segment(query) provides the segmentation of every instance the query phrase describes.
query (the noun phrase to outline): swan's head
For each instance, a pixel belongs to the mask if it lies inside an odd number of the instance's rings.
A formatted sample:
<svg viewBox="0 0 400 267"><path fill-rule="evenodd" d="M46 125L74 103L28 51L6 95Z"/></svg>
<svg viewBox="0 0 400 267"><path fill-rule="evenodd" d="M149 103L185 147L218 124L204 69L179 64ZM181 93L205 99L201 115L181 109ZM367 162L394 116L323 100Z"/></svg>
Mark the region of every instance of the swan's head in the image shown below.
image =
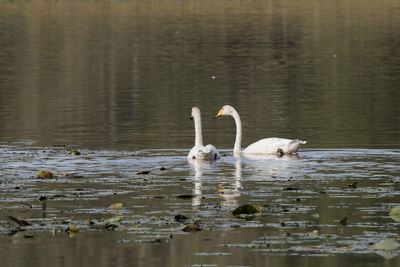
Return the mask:
<svg viewBox="0 0 400 267"><path fill-rule="evenodd" d="M193 118L198 117L200 117L200 109L197 107L192 107L192 110L190 119L193 120Z"/></svg>
<svg viewBox="0 0 400 267"><path fill-rule="evenodd" d="M221 109L220 109L218 113L215 117L215 118L226 115L231 115L233 114L235 110L232 106L228 105L223 106Z"/></svg>

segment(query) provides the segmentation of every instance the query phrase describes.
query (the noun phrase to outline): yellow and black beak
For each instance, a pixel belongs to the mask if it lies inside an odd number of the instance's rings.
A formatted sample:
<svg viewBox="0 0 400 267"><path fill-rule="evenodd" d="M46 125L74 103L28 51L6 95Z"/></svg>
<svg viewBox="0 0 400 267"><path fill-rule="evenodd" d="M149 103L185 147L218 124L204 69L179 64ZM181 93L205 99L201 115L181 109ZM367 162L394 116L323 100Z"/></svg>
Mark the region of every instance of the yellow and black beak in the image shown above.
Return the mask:
<svg viewBox="0 0 400 267"><path fill-rule="evenodd" d="M215 120L218 116L219 117L223 115L223 109L221 109L221 111L220 109L218 113L214 118Z"/></svg>

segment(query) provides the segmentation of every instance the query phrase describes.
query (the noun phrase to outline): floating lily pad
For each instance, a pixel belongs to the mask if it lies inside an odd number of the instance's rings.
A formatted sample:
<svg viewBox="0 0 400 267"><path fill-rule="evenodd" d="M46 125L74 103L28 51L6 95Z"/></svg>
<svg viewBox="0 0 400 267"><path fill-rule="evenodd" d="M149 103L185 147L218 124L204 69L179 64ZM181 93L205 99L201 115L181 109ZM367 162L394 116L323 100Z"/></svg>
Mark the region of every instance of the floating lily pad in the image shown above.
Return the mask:
<svg viewBox="0 0 400 267"><path fill-rule="evenodd" d="M397 242L393 239L385 239L370 247L370 249L377 250L394 250L400 247L400 243Z"/></svg>
<svg viewBox="0 0 400 267"><path fill-rule="evenodd" d="M392 208L389 214L394 221L399 222L400 222L400 206L396 206L398 207L394 207L393 210Z"/></svg>
<svg viewBox="0 0 400 267"><path fill-rule="evenodd" d="M240 206L234 210L232 212L233 215L237 217L241 215L242 214L249 215L258 213L262 213L262 207L259 205L250 204L247 204Z"/></svg>
<svg viewBox="0 0 400 267"><path fill-rule="evenodd" d="M55 176L52 172L44 170L40 170L37 175L37 178L55 178Z"/></svg>
<svg viewBox="0 0 400 267"><path fill-rule="evenodd" d="M107 209L112 210L118 210L122 209L123 205L123 203L117 203L113 204L108 207L107 208Z"/></svg>

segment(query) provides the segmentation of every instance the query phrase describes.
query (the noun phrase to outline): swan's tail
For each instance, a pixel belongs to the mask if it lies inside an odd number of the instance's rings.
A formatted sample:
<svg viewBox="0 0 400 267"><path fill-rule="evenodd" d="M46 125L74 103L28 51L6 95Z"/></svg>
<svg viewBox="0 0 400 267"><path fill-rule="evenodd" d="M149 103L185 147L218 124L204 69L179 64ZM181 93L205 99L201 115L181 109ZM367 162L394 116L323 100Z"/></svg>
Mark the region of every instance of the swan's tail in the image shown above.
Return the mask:
<svg viewBox="0 0 400 267"><path fill-rule="evenodd" d="M306 144L307 142L308 141L304 141L297 139L295 139L290 142L290 143L294 145Z"/></svg>
<svg viewBox="0 0 400 267"><path fill-rule="evenodd" d="M308 141L304 141L297 139L295 139L290 142L290 146L289 153L287 154L296 153L299 148L302 144L306 144L307 142Z"/></svg>

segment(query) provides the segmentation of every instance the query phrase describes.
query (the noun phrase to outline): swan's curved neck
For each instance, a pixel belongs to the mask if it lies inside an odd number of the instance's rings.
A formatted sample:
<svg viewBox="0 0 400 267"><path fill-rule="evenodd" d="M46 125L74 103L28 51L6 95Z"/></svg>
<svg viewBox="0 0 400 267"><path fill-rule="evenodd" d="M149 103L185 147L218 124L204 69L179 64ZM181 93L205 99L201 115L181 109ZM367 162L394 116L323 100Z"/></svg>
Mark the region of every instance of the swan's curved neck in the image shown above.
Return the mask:
<svg viewBox="0 0 400 267"><path fill-rule="evenodd" d="M236 136L233 153L234 153L235 156L239 156L241 151L242 132L242 126L240 117L238 113L235 109L233 109L232 116L234 118L236 126Z"/></svg>
<svg viewBox="0 0 400 267"><path fill-rule="evenodd" d="M201 117L198 115L197 115L193 117L195 126L195 146L203 146L202 128L201 121Z"/></svg>

